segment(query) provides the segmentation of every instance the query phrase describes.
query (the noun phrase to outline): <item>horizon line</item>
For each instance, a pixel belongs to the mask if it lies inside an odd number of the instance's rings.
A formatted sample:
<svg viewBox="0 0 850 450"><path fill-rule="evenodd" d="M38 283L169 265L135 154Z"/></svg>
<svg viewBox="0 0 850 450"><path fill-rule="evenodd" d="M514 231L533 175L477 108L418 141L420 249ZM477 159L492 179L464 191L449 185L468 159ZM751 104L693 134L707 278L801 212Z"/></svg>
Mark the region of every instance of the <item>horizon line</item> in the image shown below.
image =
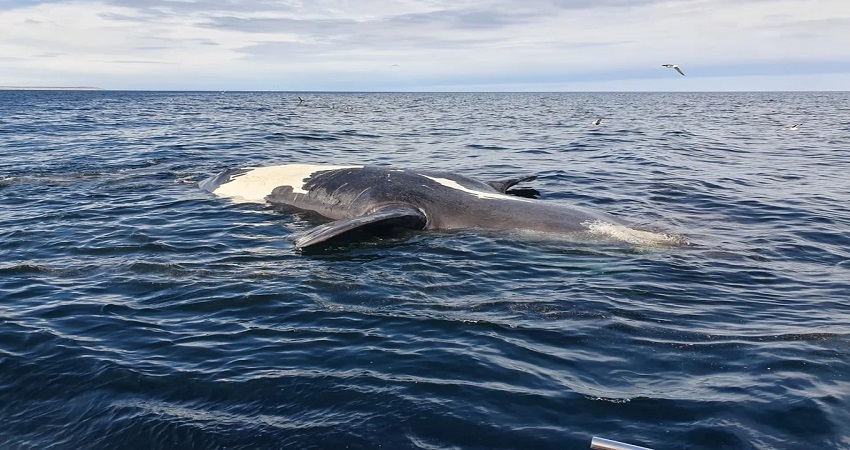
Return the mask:
<svg viewBox="0 0 850 450"><path fill-rule="evenodd" d="M143 88L137 89L118 89L83 86L0 86L0 91L98 91L121 92L188 92L211 93L254 93L258 92L275 93L416 93L424 94L431 93L452 93L456 94L463 93L551 93L816 93L841 93L850 92L850 90L703 90L681 91L646 90L565 90L561 91L555 90L547 91L525 90L449 90L443 91L413 90L409 91L401 90L287 90L261 89L147 89Z"/></svg>

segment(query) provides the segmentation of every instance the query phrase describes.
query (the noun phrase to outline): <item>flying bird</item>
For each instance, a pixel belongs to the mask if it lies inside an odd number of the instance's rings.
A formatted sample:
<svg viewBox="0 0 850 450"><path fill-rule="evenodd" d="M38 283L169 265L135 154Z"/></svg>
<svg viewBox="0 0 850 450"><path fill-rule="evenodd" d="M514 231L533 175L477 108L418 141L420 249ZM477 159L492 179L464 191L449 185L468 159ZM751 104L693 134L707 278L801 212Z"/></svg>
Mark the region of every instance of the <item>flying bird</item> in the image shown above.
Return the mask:
<svg viewBox="0 0 850 450"><path fill-rule="evenodd" d="M798 124L794 124L786 127L786 129L791 130L798 130L799 126L803 125L802 124L802 123Z"/></svg>
<svg viewBox="0 0 850 450"><path fill-rule="evenodd" d="M594 125L601 125L602 121L602 119L600 118L596 119L591 123Z"/></svg>
<svg viewBox="0 0 850 450"><path fill-rule="evenodd" d="M680 74L683 76L685 76L685 74L683 72L677 65L673 64L662 64L662 66L667 68L674 69Z"/></svg>
<svg viewBox="0 0 850 450"><path fill-rule="evenodd" d="M299 101L299 105L304 103L304 99L300 96L298 96Z"/></svg>

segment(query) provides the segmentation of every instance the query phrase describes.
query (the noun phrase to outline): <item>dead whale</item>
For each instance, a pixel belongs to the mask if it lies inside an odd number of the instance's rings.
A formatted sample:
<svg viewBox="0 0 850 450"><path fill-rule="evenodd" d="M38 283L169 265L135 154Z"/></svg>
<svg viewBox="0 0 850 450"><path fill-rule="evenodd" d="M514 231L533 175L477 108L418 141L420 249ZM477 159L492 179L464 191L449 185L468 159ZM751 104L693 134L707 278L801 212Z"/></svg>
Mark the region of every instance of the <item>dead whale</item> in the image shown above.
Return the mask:
<svg viewBox="0 0 850 450"><path fill-rule="evenodd" d="M489 230L518 230L562 234L578 233L640 245L681 245L686 242L679 236L635 229L607 214L578 207L507 194L508 190L516 184L533 180L535 176L524 176L489 182L484 182L450 172L426 171L370 166L335 166L290 164L255 168L228 169L199 183L200 188L219 196L236 200L279 205L315 213L332 221L316 227L300 235L295 241L296 248L302 249L360 232L370 233L395 228L418 230L448 230L474 228Z"/></svg>

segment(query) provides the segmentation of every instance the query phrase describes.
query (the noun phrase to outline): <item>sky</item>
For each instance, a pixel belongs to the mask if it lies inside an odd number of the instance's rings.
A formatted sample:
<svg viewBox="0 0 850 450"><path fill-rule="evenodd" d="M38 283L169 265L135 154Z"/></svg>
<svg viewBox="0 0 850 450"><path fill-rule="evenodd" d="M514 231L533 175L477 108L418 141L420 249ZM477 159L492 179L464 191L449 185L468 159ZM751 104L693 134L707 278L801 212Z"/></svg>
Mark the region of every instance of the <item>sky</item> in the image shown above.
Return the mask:
<svg viewBox="0 0 850 450"><path fill-rule="evenodd" d="M850 0L243 0L0 0L0 86L91 86L109 89L148 90L409 91L691 91L850 90ZM686 76L660 65L677 63Z"/></svg>

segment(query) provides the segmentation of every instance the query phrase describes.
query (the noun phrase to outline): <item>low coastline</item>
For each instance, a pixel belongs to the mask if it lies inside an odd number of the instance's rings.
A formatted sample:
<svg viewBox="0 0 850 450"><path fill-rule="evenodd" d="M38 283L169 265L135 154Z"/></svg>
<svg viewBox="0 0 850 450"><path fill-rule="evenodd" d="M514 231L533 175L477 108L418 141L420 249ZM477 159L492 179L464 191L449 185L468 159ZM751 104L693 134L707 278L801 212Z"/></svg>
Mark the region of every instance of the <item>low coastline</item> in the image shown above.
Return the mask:
<svg viewBox="0 0 850 450"><path fill-rule="evenodd" d="M97 87L88 87L84 86L74 87L54 87L44 86L46 87L38 86L0 86L0 91L5 90L77 90L82 91L105 90Z"/></svg>

